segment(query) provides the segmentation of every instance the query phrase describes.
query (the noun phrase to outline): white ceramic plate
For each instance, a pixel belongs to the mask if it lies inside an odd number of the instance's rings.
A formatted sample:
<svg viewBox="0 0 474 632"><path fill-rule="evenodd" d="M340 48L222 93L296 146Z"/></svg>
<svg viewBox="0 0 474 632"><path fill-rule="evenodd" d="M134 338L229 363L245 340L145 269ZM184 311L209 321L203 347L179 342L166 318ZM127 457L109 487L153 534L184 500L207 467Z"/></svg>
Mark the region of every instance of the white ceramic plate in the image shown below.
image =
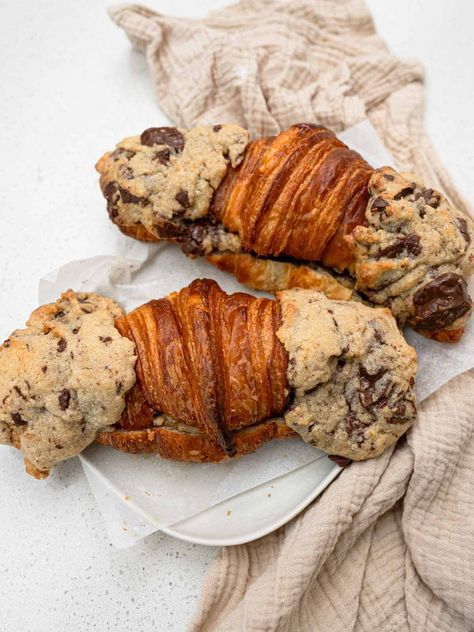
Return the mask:
<svg viewBox="0 0 474 632"><path fill-rule="evenodd" d="M299 513L331 483L342 469L323 455L320 458L276 479L240 494L192 517L166 528L160 528L163 532L180 539L197 544L219 546L228 546L246 543L264 536L285 524Z"/></svg>

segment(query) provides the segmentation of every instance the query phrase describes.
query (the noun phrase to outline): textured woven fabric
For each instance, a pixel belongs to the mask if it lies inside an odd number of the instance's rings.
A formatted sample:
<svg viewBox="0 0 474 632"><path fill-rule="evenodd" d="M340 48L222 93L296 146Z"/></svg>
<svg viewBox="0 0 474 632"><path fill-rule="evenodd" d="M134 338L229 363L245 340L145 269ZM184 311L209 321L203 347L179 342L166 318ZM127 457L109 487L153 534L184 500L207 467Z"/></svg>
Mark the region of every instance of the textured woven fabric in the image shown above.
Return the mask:
<svg viewBox="0 0 474 632"><path fill-rule="evenodd" d="M401 630L452 632L474 630L474 371L453 380L421 404L417 424L397 446L376 460L351 464L309 508L281 530L247 545L224 548L205 579L200 605L191 627L194 632L283 631L287 632L360 630L389 632ZM339 131L368 117L393 155L400 169L415 171L430 186L443 189L456 205L467 210L434 152L423 128L423 71L418 63L394 58L376 32L370 15L361 0L244 0L201 20L170 18L131 4L112 8L110 15L126 32L133 44L147 55L154 79L160 108L178 125L189 126L199 123L237 123L248 128L254 136L272 134L298 121L321 123Z"/></svg>

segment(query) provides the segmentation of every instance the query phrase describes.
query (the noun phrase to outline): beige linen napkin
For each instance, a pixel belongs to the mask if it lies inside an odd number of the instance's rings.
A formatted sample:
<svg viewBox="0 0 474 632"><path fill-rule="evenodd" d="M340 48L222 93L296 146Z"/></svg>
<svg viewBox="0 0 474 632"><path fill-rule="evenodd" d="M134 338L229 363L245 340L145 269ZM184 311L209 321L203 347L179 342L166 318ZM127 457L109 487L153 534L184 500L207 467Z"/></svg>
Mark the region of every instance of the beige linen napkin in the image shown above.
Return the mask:
<svg viewBox="0 0 474 632"><path fill-rule="evenodd" d="M420 406L418 421L408 437L377 460L352 464L305 512L275 533L250 544L223 549L207 576L193 631L303 631L394 630L474 631L474 455L473 408L474 371L452 380ZM246 126L254 136L270 134L299 121L318 122L339 131L368 117L394 157L400 169L416 171L429 186L443 189L457 206L467 210L438 159L423 129L423 72L418 63L394 58L375 31L371 16L361 0L244 0L202 20L165 17L137 5L123 5L109 11L114 21L125 30L134 46L146 53L154 78L160 107L178 125L231 122Z"/></svg>

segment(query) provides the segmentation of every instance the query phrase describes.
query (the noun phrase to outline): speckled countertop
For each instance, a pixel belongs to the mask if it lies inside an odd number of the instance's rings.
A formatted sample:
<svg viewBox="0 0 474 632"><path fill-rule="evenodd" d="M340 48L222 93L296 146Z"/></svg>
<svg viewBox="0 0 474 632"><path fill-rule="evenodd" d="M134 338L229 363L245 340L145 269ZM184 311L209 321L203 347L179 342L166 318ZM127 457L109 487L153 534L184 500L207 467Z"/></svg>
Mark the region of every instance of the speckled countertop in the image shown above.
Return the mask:
<svg viewBox="0 0 474 632"><path fill-rule="evenodd" d="M37 281L43 273L73 259L120 252L126 239L108 222L93 166L96 159L120 138L165 121L157 108L144 58L132 50L123 34L106 17L107 0L88 0L87 4L69 0L4 0L0 3L2 158L0 173L0 210L3 230L0 251L0 338L22 324L37 302ZM8 632L49 632L53 630L143 632L184 630L194 610L204 572L217 550L180 542L156 533L130 549L118 550L111 546L78 461L60 465L47 481L37 482L24 475L20 456L13 450L0 446L0 630ZM428 77L427 127L434 144L464 194L474 200L474 132L471 108L474 101L474 80L469 60L474 59L474 41L465 25L474 23L474 4L469 0L448 3L443 0L368 1L380 30L396 54L417 57L426 65ZM228 3L224 0L149 0L148 5L164 13L197 16Z"/></svg>

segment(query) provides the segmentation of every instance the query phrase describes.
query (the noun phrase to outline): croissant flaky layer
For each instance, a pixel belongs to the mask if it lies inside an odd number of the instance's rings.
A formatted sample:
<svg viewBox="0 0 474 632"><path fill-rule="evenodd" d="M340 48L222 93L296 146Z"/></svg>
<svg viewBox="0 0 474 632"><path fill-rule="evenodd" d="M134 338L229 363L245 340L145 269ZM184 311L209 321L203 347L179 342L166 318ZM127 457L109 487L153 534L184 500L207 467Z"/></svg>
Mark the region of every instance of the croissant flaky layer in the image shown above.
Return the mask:
<svg viewBox="0 0 474 632"><path fill-rule="evenodd" d="M356 460L377 456L410 426L416 416L413 389L416 361L415 351L404 341L390 312L351 301L329 299L314 290L295 289L278 293L276 301L240 293L226 295L213 280L197 280L181 291L143 305L125 316L113 302L96 295L67 293L54 304L36 311L27 330L16 331L0 349L0 428L2 441L24 451L29 471L42 477L54 463L78 453L94 440L128 452L154 452L171 459L200 462L216 462L253 451L269 439L298 436L330 453ZM39 374L49 374L48 379L38 379ZM117 317L113 327L111 316Z"/></svg>
<svg viewBox="0 0 474 632"><path fill-rule="evenodd" d="M276 285L274 275L278 272L279 289L314 286L334 297L334 287L339 281L310 268L316 260L331 269L353 275L356 289L376 304L388 306L401 323L407 322L424 334L442 340L458 340L472 308L466 283L474 268L473 223L451 205L442 194L426 187L412 174L400 174L389 168L374 169L326 128L308 124L297 124L273 138L248 141L245 130L232 126L201 127L188 130L153 128L119 143L115 151L104 155L97 165L102 190L107 200L110 217L125 233L139 239L155 241L162 239L174 240L190 256L205 255L221 269L234 271L248 286L273 291ZM282 258L286 268L277 271L272 257ZM207 165L218 163L221 168L211 171ZM208 193L203 204L202 189ZM303 273L298 269L305 262Z"/></svg>

